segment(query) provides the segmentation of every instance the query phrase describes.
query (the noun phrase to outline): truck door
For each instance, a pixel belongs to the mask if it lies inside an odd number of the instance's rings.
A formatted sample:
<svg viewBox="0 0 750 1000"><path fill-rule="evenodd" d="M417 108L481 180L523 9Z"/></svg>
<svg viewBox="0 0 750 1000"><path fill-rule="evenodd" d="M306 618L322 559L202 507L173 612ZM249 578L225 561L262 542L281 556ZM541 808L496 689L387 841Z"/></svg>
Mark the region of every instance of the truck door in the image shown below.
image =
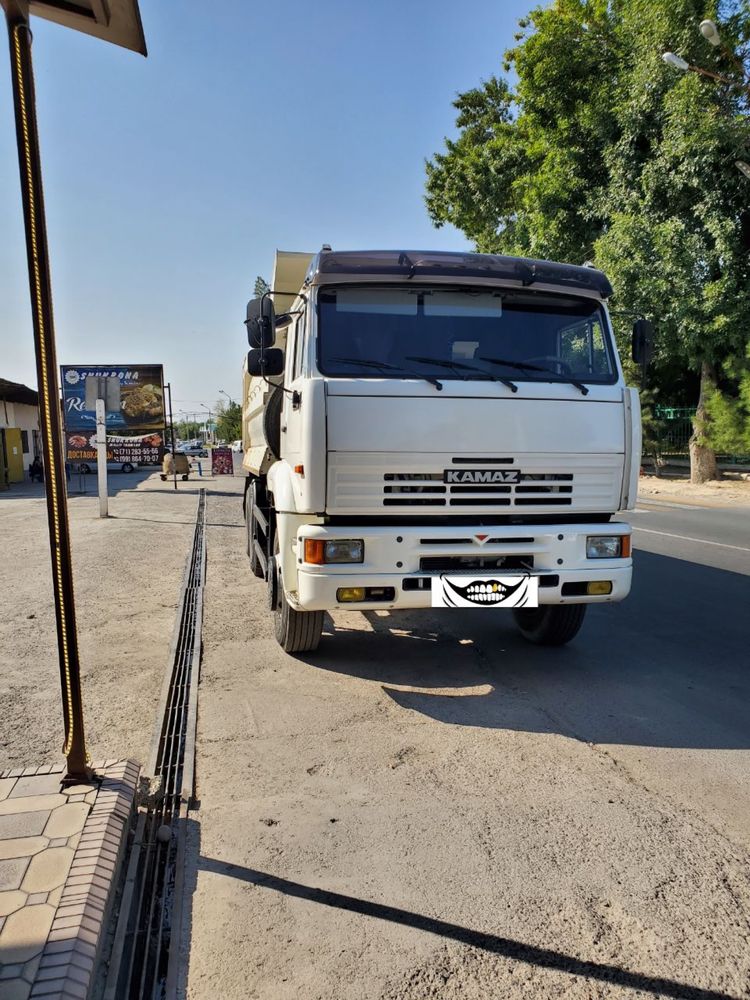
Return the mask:
<svg viewBox="0 0 750 1000"><path fill-rule="evenodd" d="M302 375L305 332L305 312L295 317L294 324L287 337L287 350L284 385L285 389L281 425L281 444L282 458L287 461L292 470L303 463L302 448L302 417L305 404L304 381ZM299 501L301 494L301 485L296 474L293 478L295 485L295 495Z"/></svg>

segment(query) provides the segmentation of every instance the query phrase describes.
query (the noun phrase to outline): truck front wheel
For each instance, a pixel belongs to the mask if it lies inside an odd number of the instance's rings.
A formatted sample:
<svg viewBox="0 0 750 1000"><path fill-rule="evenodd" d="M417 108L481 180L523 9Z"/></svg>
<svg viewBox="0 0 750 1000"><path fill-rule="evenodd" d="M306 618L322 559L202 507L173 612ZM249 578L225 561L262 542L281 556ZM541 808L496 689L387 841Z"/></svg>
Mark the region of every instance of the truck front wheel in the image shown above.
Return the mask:
<svg viewBox="0 0 750 1000"><path fill-rule="evenodd" d="M535 644L553 646L564 645L575 637L582 626L587 607L584 603L574 605L547 605L534 609L518 609L513 612L516 623L525 639Z"/></svg>
<svg viewBox="0 0 750 1000"><path fill-rule="evenodd" d="M275 547L276 554L269 564L268 586L269 590L269 600L274 616L275 634L277 641L284 651L290 653L312 652L318 648L323 628L324 611L299 611L291 607L286 598L279 570L278 539Z"/></svg>
<svg viewBox="0 0 750 1000"><path fill-rule="evenodd" d="M245 500L245 511L247 542L247 552L250 562L251 570L255 576L262 579L265 575L263 566L255 548L256 542L259 542L258 536L257 525L254 515L255 507L260 503L261 507L267 503L264 485L257 480L253 480L248 487Z"/></svg>

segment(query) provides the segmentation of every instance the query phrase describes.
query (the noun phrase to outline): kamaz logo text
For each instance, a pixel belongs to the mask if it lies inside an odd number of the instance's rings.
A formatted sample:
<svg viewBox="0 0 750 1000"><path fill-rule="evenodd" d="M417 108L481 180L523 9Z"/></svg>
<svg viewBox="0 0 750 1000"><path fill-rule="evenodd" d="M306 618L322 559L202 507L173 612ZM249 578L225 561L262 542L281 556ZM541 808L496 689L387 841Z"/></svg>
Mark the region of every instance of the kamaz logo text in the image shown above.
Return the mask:
<svg viewBox="0 0 750 1000"><path fill-rule="evenodd" d="M446 469L444 473L444 482L452 484L500 484L517 483L520 479L520 470L476 469Z"/></svg>

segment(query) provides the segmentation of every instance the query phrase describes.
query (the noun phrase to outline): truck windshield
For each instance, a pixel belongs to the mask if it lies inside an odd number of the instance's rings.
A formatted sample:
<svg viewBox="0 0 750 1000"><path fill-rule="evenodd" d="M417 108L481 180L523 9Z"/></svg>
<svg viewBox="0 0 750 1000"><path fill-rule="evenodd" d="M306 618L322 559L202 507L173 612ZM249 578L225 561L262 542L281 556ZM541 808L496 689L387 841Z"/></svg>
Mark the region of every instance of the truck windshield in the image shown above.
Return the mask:
<svg viewBox="0 0 750 1000"><path fill-rule="evenodd" d="M442 380L490 379L517 382L559 382L611 384L616 381L616 369L608 329L601 305L590 298L517 290L401 284L397 286L351 285L321 288L318 297L318 362L321 373L331 377L388 378L438 377Z"/></svg>

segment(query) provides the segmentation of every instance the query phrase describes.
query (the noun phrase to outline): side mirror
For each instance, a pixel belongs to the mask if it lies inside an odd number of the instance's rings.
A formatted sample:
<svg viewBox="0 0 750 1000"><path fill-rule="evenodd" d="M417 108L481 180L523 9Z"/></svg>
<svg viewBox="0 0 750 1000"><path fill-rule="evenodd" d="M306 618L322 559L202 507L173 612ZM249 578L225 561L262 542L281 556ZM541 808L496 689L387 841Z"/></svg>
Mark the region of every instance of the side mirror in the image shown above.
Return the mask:
<svg viewBox="0 0 750 1000"><path fill-rule="evenodd" d="M291 313L282 313L276 315L275 320L275 329L279 330L284 328L288 326L292 321L293 317Z"/></svg>
<svg viewBox="0 0 750 1000"><path fill-rule="evenodd" d="M269 377L281 375L284 370L284 352L277 348L269 348L265 349L253 349L248 352L247 359L248 374L255 376Z"/></svg>
<svg viewBox="0 0 750 1000"><path fill-rule="evenodd" d="M653 325L649 320L643 319L639 319L633 324L632 343L632 357L633 361L641 365L642 369L645 371L652 357L654 344L654 336Z"/></svg>
<svg viewBox="0 0 750 1000"><path fill-rule="evenodd" d="M249 345L253 348L264 348L271 347L275 340L275 319L274 306L270 296L267 294L249 301L247 305L246 324Z"/></svg>

